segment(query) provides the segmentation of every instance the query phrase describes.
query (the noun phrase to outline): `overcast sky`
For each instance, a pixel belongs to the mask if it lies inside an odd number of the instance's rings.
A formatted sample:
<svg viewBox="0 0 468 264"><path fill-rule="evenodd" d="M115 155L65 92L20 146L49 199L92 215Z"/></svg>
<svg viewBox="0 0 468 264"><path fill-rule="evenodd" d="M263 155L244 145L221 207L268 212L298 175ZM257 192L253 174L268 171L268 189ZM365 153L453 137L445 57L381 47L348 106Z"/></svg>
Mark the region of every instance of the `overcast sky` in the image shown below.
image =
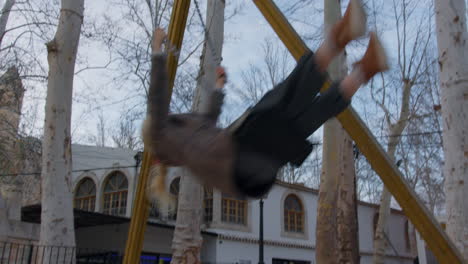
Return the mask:
<svg viewBox="0 0 468 264"><path fill-rule="evenodd" d="M263 57L262 44L267 37L280 43L275 34L252 1L238 0L226 1L235 4L244 4L240 14L229 20L225 24L225 42L223 48L223 64L227 69L229 77L229 84L227 88L228 99L224 109L224 115L231 119L245 110L245 105L240 104L232 91L236 88L242 90L241 73L250 63L258 65L263 64ZM124 89L117 87L111 81L117 72L111 68L103 70L90 70L82 72L75 77L74 96L72 123L73 142L78 143L91 144L90 135L96 135L97 116L101 111L104 115L108 126L116 123L122 110L128 108L130 102L134 103L142 98L137 98L131 86ZM299 10L294 17L288 17L295 28L301 35L321 32L323 24L323 13L319 11L323 8L323 0L312 0L310 4L310 8ZM89 66L96 67L103 66L108 59L108 53L105 47L82 38L79 49L81 62L86 61ZM104 16L118 17L120 10L109 0L101 0L97 1L85 0L85 20L98 19ZM37 114L37 127L41 127L44 119L43 113L45 98L45 87L35 87L26 95L25 108ZM376 110L367 108L367 102L366 89L361 89L353 101L354 105L364 118L375 115ZM363 39L358 45L348 48L348 63L350 64L362 56L367 39ZM390 57L396 56L395 50L388 49L396 46L396 39L389 30L382 39ZM382 18L377 25L379 31L386 30L390 27L388 19ZM193 56L190 63L198 67L198 56ZM313 51L317 47L318 43L309 41L308 44ZM389 9L381 14L386 17L392 16L392 10ZM283 7L288 0L277 0L278 6ZM375 29L376 25L370 18L369 23L369 29ZM204 11L206 2L199 0ZM343 11L349 1L343 1ZM309 25L300 22L301 18L309 23ZM44 48L42 60L45 60L46 53ZM78 62L77 71L83 66ZM112 143L110 139L107 143Z"/></svg>
<svg viewBox="0 0 468 264"><path fill-rule="evenodd" d="M240 13L225 23L225 42L223 48L223 64L226 68L229 76L229 84L226 89L228 99L224 109L231 109L224 112L224 116L228 114L228 119L232 119L243 111L245 106L239 106L232 91L235 87L241 89L241 72L250 63L261 64L263 57L261 46L265 39L269 38L279 41L271 28L252 1L239 0L231 2L235 5L243 3ZM89 104L80 104L80 96L75 97L73 112L73 133L75 142L88 143L87 135L96 133L96 123L98 111L90 111L98 107L105 113L106 119L109 123L114 122L119 118L119 111L128 103L125 99L133 97L130 93L113 90L109 85L108 80L112 73L107 70L99 71L94 70L82 73L77 76L75 82L75 94L89 96L95 94L106 98L106 100L98 102L95 107L90 109ZM84 54L91 66L104 65L108 57L101 47L92 44L80 45L80 53ZM104 14L112 16L114 11L112 5L107 1L85 1L86 5L85 17L98 17ZM194 56L190 62L198 66L198 56ZM297 28L301 30L301 22L293 23ZM200 1L204 16L205 3ZM313 16L316 20L320 21L319 17ZM317 11L311 9L311 13Z"/></svg>
<svg viewBox="0 0 468 264"><path fill-rule="evenodd" d="M137 102L140 109L146 109L146 104L131 82L117 83L111 81L120 73L116 64L104 69L83 71L75 76L73 101L72 132L73 143L94 144L92 137L97 135L98 114L102 113L108 129L114 129L122 111L126 110ZM231 120L242 113L247 106L241 102L233 91L243 89L241 73L249 64L263 65L263 54L262 45L266 38L273 40L282 48L282 45L273 31L251 0L225 0L234 5L241 3L243 7L240 13L225 23L225 38L222 57L229 76L229 81L226 91L228 96L223 109L223 118ZM392 78L386 79L394 82L389 90L390 97L396 100L389 104L393 113L398 113L401 79L397 68L398 42L396 36L393 3L400 4L400 0L389 1L383 0L366 0L366 6L380 11L376 21L369 15L368 26L369 30L377 30L390 59ZM363 87L353 99L352 104L362 118L370 127L372 132L383 142L388 132L382 118L384 112L369 100L369 87ZM306 1L310 7L299 10L294 17L288 16L289 20L301 36L313 34L319 38L323 29L323 0ZM44 110L46 83L39 85L28 82L23 111L27 116L35 116L35 125L34 136L41 137L44 120ZM80 42L79 55L76 71L80 71L83 66L98 67L105 65L109 58L109 51L101 44L82 38ZM105 16L119 18L122 10L111 2L116 0L85 0L85 21L98 20ZM364 38L347 48L347 62L349 67L363 55L368 39ZM426 3L432 3L432 0L416 0L412 4L416 14L430 19L433 14L433 8ZM42 50L39 60L43 61L43 65L47 66L45 45L41 44L36 47ZM194 68L198 67L199 58L197 54L188 61ZM305 42L313 51L317 48L319 40ZM406 40L410 47L417 34L410 32ZM291 0L274 0L283 9ZM119 34L130 34L132 28L123 26ZM112 146L113 144L108 130L106 145ZM322 134L320 129L313 135L320 140ZM197 0L201 3L204 15L206 0ZM408 27L411 32L417 24L412 21ZM346 0L341 3L343 12L348 2ZM376 7L368 6L375 3L381 6ZM295 65L293 59L289 57L291 65ZM435 41L430 44L435 48Z"/></svg>

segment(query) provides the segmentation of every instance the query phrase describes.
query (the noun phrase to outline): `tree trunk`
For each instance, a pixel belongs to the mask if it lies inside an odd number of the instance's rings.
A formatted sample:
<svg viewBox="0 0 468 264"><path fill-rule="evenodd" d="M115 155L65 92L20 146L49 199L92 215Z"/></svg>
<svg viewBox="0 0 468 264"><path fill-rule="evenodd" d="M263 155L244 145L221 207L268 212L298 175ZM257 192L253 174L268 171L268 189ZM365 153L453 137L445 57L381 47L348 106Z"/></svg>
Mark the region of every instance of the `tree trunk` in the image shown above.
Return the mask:
<svg viewBox="0 0 468 264"><path fill-rule="evenodd" d="M189 171L181 167L181 177L176 224L172 245L173 254L171 264L182 264L201 263L200 254L202 243L202 238L200 229L202 222L202 209L203 189L201 185L197 182L195 178L191 176Z"/></svg>
<svg viewBox="0 0 468 264"><path fill-rule="evenodd" d="M373 264L383 264L385 261L385 254L387 246L386 236L387 232L387 223L390 213L391 194L384 185L381 197L377 225L374 231L375 235L374 236L374 259Z"/></svg>
<svg viewBox="0 0 468 264"><path fill-rule="evenodd" d="M339 152L340 156L339 163L340 171L338 183L338 206L337 219L338 241L338 263L356 264L360 263L359 239L356 189L356 176L354 163L353 142L351 138L341 126L340 128L340 133L343 140L340 146Z"/></svg>
<svg viewBox="0 0 468 264"><path fill-rule="evenodd" d="M441 100L443 124L443 144L445 159L444 167L447 222L447 233L461 252L465 260L468 261L468 203L466 203L466 193L468 193L468 79L468 37L466 21L466 5L464 0L435 0L436 24L439 56Z"/></svg>
<svg viewBox="0 0 468 264"><path fill-rule="evenodd" d="M45 113L44 136L42 150L42 202L40 244L46 246L75 247L75 242L71 177L71 138L70 131L72 96L75 62L83 18L84 0L62 0L60 18L56 34L53 40L47 43L49 69L48 84ZM74 250L61 251L59 256L57 250L47 249L42 257L44 263L54 263L53 259L59 262L65 259L74 259L73 254Z"/></svg>
<svg viewBox="0 0 468 264"><path fill-rule="evenodd" d="M0 241L7 241L8 237L8 233L10 228L7 210L7 202L6 198L3 193L0 193Z"/></svg>
<svg viewBox="0 0 468 264"><path fill-rule="evenodd" d="M200 254L202 243L202 238L200 230L202 222L203 204L203 189L201 185L197 183L194 177L187 175L188 171L185 172L181 178L181 188L179 194L179 200L176 227L172 243L173 255L171 263L175 264L184 263L201 263ZM202 111L207 106L210 90L214 88L215 80L215 70L217 66L215 59L219 60L222 53L222 47L224 36L224 14L225 2L222 0L208 0L206 25L209 31L207 38L211 39L205 42L202 54L200 73L198 79L196 92L192 108L193 111ZM216 53L212 55L212 50ZM208 46L213 44L213 47Z"/></svg>
<svg viewBox="0 0 468 264"><path fill-rule="evenodd" d="M374 242L374 264L384 264L385 260L385 254L387 246L387 223L390 215L391 209L391 199L392 195L384 185L381 197L377 225L375 229ZM389 156L394 160L395 156L396 147L400 141L400 136L403 129L400 131L396 131L390 132L391 137L389 142L387 151Z"/></svg>
<svg viewBox="0 0 468 264"><path fill-rule="evenodd" d="M381 197L378 221L375 231L374 242L374 264L383 264L385 261L385 254L387 246L387 223L390 216L391 208L391 194L384 185ZM389 139L387 149L388 156L393 160L395 160L395 156L396 148L402 139L400 137L408 122L410 117L410 112L409 107L412 83L404 80L400 113L400 117L396 123L392 124L389 116L386 117L389 128Z"/></svg>
<svg viewBox="0 0 468 264"><path fill-rule="evenodd" d="M323 157L321 178L320 182L317 212L316 239L316 263L338 263L337 255L337 209L338 183L338 178L339 170L337 164L339 158L337 154L338 142L333 139L338 139L339 125L340 125L336 119L331 119L325 123L323 131Z"/></svg>
<svg viewBox="0 0 468 264"><path fill-rule="evenodd" d="M352 142L350 138L336 119L331 119L325 123L324 129L323 162L319 193L317 222L316 233L316 263L359 263L359 248L357 228L357 219L355 185L355 178ZM325 1L325 25L327 29L341 18L341 9L339 0L333 0L331 1ZM345 57L342 53L330 66L328 70L332 79L340 79L346 74Z"/></svg>
<svg viewBox="0 0 468 264"><path fill-rule="evenodd" d="M0 47L1 49L3 39L5 34L6 26L9 18L10 12L12 8L16 1L17 0L6 0L6 1L2 9L0 16Z"/></svg>

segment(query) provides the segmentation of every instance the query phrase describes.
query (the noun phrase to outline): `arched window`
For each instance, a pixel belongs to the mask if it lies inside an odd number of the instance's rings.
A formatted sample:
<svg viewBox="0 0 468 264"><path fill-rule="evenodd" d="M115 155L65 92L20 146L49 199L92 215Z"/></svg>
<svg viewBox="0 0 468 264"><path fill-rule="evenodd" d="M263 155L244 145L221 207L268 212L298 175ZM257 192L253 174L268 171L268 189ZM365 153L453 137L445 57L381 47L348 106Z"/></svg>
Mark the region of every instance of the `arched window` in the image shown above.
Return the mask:
<svg viewBox="0 0 468 264"><path fill-rule="evenodd" d="M104 200L103 213L114 215L125 215L126 211L127 201L128 187L128 183L127 179L123 173L116 171L111 174L106 181L104 188Z"/></svg>
<svg viewBox="0 0 468 264"><path fill-rule="evenodd" d="M284 204L284 228L286 232L304 233L304 213L302 203L296 195L291 194L286 197Z"/></svg>
<svg viewBox="0 0 468 264"><path fill-rule="evenodd" d="M205 223L208 223L212 222L213 214L213 189L211 188L205 187L204 190L204 203L203 201L204 209L204 219Z"/></svg>
<svg viewBox="0 0 468 264"><path fill-rule="evenodd" d="M246 225L247 221L246 222L247 216L247 201L244 199L240 199L223 193L222 198L222 216L221 220L224 222L236 224Z"/></svg>
<svg viewBox="0 0 468 264"><path fill-rule="evenodd" d="M94 182L91 178L84 178L79 182L75 192L74 203L74 207L78 209L89 211L94 211L95 209L96 193L96 186Z"/></svg>
<svg viewBox="0 0 468 264"><path fill-rule="evenodd" d="M177 217L178 203L178 198L180 187L180 177L176 177L171 183L169 187L169 192L174 196L175 202L175 208L169 208L169 213L168 215L170 220L174 220L175 221Z"/></svg>

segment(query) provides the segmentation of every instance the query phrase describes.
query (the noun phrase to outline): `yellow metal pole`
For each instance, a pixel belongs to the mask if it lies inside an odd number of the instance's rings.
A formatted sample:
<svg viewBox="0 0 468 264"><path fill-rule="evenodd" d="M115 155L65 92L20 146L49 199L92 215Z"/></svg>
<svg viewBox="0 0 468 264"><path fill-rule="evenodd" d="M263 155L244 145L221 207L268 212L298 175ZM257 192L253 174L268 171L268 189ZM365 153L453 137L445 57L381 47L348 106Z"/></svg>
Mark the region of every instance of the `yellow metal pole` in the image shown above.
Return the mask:
<svg viewBox="0 0 468 264"><path fill-rule="evenodd" d="M177 51L181 51L182 43L184 37L185 29L190 6L191 0L175 0L173 5L173 9L169 25L168 32L168 39L172 46L176 48ZM172 90L175 78L178 65L179 58L178 54L171 53L169 55L167 64L168 74L168 79L170 94L172 94Z"/></svg>
<svg viewBox="0 0 468 264"><path fill-rule="evenodd" d="M146 188L148 181L149 170L151 165L151 158L149 153L145 151L136 191L127 241L123 263L128 264L140 263L140 257L143 246L144 236L147 221L149 214L149 204L146 198ZM168 31L168 40L170 44L178 50L180 50L182 45L188 13L190 5L190 0L177 0L174 1L172 13ZM169 79L169 88L171 93L176 74L178 61L179 57L172 53L169 55L167 63Z"/></svg>
<svg viewBox="0 0 468 264"><path fill-rule="evenodd" d="M415 192L410 188L397 168L390 159L370 131L351 106L336 117L356 143L362 153L366 156L372 167L378 174L386 186L394 196L404 211L407 216L417 229L440 263L463 263L463 258L457 249L440 227L435 219L419 199ZM308 49L305 44L272 0L253 0L256 5L282 41L297 61ZM324 85L324 90L330 85Z"/></svg>

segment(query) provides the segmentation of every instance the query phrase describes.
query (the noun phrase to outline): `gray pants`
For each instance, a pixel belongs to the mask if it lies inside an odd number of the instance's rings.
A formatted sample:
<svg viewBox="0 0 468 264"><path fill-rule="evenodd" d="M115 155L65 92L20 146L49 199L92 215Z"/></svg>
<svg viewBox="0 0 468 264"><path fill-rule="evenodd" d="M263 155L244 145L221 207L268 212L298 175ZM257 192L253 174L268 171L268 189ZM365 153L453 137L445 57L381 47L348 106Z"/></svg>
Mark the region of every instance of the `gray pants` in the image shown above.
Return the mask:
<svg viewBox="0 0 468 264"><path fill-rule="evenodd" d="M304 137L308 137L320 127L325 122L329 119L335 116L347 108L350 102L343 98L339 90L339 83L332 83L329 89L320 94L320 90L327 80L327 75L319 72L315 63L314 56L312 52L302 56L297 65L287 78L263 97L259 104L263 101L273 100L268 97L282 97L275 112L289 123L289 125L294 124L294 128Z"/></svg>
<svg viewBox="0 0 468 264"><path fill-rule="evenodd" d="M326 92L320 93L321 88L327 80L326 74L319 72L315 63L313 53L311 52L302 57L295 68L286 79L271 90L252 108L250 113L244 121L235 132L236 139L239 144L248 146L256 151L260 151L278 160L282 163L291 162L299 158L299 162L292 162L296 165L300 165L303 155L307 156L311 149L307 145L307 138L326 121L343 111L349 105L349 101L343 98L339 90L339 83L334 83Z"/></svg>
<svg viewBox="0 0 468 264"><path fill-rule="evenodd" d="M274 182L277 171L288 162L299 167L312 151L312 144L306 139L326 121L343 111L349 105L349 101L343 98L340 92L338 83L332 84L327 91L320 94L320 90L327 80L326 74L319 72L312 52L302 57L295 68L287 78L267 93L251 110L249 114L242 123L233 133L237 149L237 159L235 163L235 176L238 187L250 196L259 196L268 191ZM257 165L251 165L252 160L263 160Z"/></svg>

